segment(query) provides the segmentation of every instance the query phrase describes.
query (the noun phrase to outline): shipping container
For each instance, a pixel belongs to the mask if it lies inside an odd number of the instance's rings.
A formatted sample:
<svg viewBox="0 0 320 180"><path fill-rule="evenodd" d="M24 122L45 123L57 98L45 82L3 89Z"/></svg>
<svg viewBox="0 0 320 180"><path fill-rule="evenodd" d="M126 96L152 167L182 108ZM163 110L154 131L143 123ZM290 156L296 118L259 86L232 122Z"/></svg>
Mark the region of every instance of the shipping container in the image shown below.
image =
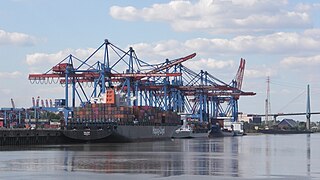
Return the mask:
<svg viewBox="0 0 320 180"><path fill-rule="evenodd" d="M110 122L127 123L131 123L136 122L135 124L139 123L143 123L143 125L162 124L168 123L171 124L180 124L180 117L177 113L170 111L164 111L160 108L148 106L132 106L134 107L122 106L118 107L118 106L107 104L101 103L99 104L87 104L82 108L75 108L74 113L73 120L70 121L81 122L87 122L91 123L104 122Z"/></svg>

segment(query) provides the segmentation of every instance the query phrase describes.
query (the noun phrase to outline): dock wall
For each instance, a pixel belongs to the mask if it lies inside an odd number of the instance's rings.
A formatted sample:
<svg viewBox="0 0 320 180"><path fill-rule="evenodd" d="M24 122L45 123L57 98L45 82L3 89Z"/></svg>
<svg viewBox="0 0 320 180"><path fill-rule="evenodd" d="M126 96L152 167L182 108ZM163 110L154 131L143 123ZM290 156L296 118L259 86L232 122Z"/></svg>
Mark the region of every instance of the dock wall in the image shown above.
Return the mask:
<svg viewBox="0 0 320 180"><path fill-rule="evenodd" d="M62 132L61 130L43 129L32 130L26 129L0 129L0 146L9 146L26 145L30 145L51 144L56 144L63 143Z"/></svg>

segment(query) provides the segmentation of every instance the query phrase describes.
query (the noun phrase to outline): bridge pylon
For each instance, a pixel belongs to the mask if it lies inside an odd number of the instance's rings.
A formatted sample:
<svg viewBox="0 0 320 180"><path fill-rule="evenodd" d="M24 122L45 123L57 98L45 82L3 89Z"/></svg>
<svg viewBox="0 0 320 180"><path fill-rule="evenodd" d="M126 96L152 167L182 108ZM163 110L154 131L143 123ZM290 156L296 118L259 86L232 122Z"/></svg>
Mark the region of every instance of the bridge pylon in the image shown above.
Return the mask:
<svg viewBox="0 0 320 180"><path fill-rule="evenodd" d="M310 105L310 86L308 83L307 88L307 100L306 115L306 126L307 130L310 130L311 127L310 126L311 110Z"/></svg>

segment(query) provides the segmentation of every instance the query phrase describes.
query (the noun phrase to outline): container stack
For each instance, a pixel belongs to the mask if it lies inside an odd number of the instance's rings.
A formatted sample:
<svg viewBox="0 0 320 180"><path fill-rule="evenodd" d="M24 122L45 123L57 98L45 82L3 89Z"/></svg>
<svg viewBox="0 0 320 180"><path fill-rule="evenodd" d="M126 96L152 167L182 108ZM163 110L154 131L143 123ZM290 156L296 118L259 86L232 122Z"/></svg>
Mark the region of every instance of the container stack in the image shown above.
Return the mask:
<svg viewBox="0 0 320 180"><path fill-rule="evenodd" d="M110 88L111 89L107 89L105 97L106 97L106 101L105 99L106 104L114 105L116 103L115 98L116 100L115 95L115 90Z"/></svg>
<svg viewBox="0 0 320 180"><path fill-rule="evenodd" d="M86 104L85 107L78 107L74 109L73 113L73 119L72 117L71 123L97 123L118 122L124 122L133 121L133 117L131 108L127 107L118 107L111 104L102 103L98 104Z"/></svg>
<svg viewBox="0 0 320 180"><path fill-rule="evenodd" d="M115 122L121 125L148 125L167 124L171 124L173 125L180 124L180 116L175 113L171 111L164 111L160 108L147 106L135 106L131 107L125 106L117 106L113 104L101 103L99 104L87 104L83 107L78 107L74 109L73 113L73 117L70 122L71 124L86 123L95 124Z"/></svg>
<svg viewBox="0 0 320 180"><path fill-rule="evenodd" d="M176 124L180 124L180 116L175 113L171 111L165 111L160 108L147 106L134 106L133 109L135 120L139 121L139 123L148 124L150 124L151 122L152 125L157 124L172 124L172 125Z"/></svg>

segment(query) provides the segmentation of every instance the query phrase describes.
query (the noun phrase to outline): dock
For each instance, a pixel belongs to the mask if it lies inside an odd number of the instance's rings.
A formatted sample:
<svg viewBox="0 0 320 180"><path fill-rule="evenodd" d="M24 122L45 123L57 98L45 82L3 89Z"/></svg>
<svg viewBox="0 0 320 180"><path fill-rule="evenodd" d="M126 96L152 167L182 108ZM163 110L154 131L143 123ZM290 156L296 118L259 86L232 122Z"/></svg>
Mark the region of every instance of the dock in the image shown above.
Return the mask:
<svg viewBox="0 0 320 180"><path fill-rule="evenodd" d="M57 144L63 143L62 132L61 130L53 129L38 129L34 130L28 129L0 129L0 146L9 146L26 145Z"/></svg>

